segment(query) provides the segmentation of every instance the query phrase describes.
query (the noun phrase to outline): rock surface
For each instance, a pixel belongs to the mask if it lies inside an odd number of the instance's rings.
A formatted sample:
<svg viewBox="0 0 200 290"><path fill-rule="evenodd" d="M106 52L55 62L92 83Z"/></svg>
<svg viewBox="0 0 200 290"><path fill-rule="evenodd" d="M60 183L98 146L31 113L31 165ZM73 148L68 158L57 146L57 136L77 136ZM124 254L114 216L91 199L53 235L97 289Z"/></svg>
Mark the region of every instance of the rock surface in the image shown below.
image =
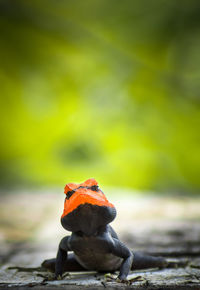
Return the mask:
<svg viewBox="0 0 200 290"><path fill-rule="evenodd" d="M132 271L128 277L130 283L124 284L116 282L112 277L93 272L69 272L63 280L51 281L51 274L40 268L41 261L55 256L59 241L67 232L61 228L59 220L63 204L63 194L57 194L53 192L38 192L36 193L14 193L1 196L0 215L0 289L18 289L23 290L32 288L40 290L49 289L111 289L200 289L200 202L200 198L178 197L168 197L129 195L124 194L123 198L116 195L109 198L116 206L118 211L118 216L113 226L119 234L121 240L125 242L131 249L141 250L154 255L163 255L169 259L180 263L180 267L164 269L151 269L143 271Z"/></svg>

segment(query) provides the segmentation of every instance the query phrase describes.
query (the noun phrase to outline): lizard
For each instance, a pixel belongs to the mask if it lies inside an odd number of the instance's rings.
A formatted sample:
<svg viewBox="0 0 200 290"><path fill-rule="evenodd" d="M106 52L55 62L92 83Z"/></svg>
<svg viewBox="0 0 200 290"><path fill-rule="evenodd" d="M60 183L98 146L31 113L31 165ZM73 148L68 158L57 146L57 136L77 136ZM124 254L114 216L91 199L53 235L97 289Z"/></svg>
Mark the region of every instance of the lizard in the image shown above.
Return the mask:
<svg viewBox="0 0 200 290"><path fill-rule="evenodd" d="M56 258L46 260L42 263L42 267L54 272L54 279L61 279L64 272L71 271L93 270L98 272L111 273L119 270L118 281L122 282L126 281L128 275L130 270L134 270L157 267L162 268L168 267L170 262L162 257L155 257L131 250L123 243L119 240L118 236L110 224L116 218L116 209L114 205L110 203L94 178L91 178L80 184L72 183L68 183L63 190L66 195L64 203L64 209L61 218L61 223L64 229L73 233L69 236L66 236L60 241Z"/></svg>

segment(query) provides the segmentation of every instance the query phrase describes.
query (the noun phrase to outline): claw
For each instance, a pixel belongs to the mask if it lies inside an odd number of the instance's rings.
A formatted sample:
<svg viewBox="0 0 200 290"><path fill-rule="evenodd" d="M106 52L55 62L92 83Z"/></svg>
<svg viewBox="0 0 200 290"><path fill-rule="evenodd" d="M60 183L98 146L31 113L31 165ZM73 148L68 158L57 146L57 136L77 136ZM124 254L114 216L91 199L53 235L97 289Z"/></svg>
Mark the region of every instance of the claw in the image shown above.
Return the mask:
<svg viewBox="0 0 200 290"><path fill-rule="evenodd" d="M56 280L56 278L55 274L49 273L47 275L39 274L37 274L37 276L41 277L45 280L42 281L44 282Z"/></svg>
<svg viewBox="0 0 200 290"><path fill-rule="evenodd" d="M130 285L134 282L138 281L142 281L143 280L142 276L136 276L132 278L122 278L124 279L117 277L116 281L119 283L124 283L128 285Z"/></svg>
<svg viewBox="0 0 200 290"><path fill-rule="evenodd" d="M114 280L115 281L117 277L117 276L110 273L106 273L104 276L107 282L108 281L113 281Z"/></svg>
<svg viewBox="0 0 200 290"><path fill-rule="evenodd" d="M106 281L109 281L107 282L111 281L119 283L124 283L128 284L129 282L126 278L120 277L118 275L118 277L115 275L108 273L109 274L105 274Z"/></svg>
<svg viewBox="0 0 200 290"><path fill-rule="evenodd" d="M128 280L126 279L120 279L118 276L116 279L117 284L118 283L128 283Z"/></svg>
<svg viewBox="0 0 200 290"><path fill-rule="evenodd" d="M129 285L130 285L134 282L138 281L142 281L145 279L141 276L136 276L132 278L127 278L121 277L108 273L104 275L107 282L112 281L119 283L123 283Z"/></svg>

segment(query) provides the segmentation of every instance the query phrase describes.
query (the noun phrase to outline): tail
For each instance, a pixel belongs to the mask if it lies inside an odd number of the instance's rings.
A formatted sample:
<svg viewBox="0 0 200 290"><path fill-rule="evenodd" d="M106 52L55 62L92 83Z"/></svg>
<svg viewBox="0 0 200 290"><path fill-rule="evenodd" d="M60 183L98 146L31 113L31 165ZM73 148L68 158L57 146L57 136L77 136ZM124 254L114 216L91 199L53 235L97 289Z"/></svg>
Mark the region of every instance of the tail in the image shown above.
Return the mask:
<svg viewBox="0 0 200 290"><path fill-rule="evenodd" d="M144 269L151 268L166 268L173 267L171 268L177 267L177 263L175 262L168 262L165 258L161 257L157 257L151 256L140 252L136 252L132 254L134 254L134 257L132 267L131 269L134 270Z"/></svg>

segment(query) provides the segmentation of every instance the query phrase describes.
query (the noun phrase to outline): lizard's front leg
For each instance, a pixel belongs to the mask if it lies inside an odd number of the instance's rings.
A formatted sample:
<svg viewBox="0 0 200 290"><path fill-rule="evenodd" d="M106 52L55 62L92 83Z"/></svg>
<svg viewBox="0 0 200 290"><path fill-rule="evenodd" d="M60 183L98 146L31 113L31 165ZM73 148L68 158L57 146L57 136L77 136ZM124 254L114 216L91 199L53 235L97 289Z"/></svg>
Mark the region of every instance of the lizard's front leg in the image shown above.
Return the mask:
<svg viewBox="0 0 200 290"><path fill-rule="evenodd" d="M119 277L118 275L118 277L120 281L125 281L128 275L132 265L134 256L133 255L133 254L122 242L117 239L113 238L113 242L111 248L111 253L119 257L123 258L123 261L120 267Z"/></svg>
<svg viewBox="0 0 200 290"><path fill-rule="evenodd" d="M56 279L60 279L61 278L64 271L64 266L67 259L68 253L68 252L70 249L69 244L69 240L70 236L67 236L62 239L59 245L59 246L56 259L55 266L55 277Z"/></svg>

